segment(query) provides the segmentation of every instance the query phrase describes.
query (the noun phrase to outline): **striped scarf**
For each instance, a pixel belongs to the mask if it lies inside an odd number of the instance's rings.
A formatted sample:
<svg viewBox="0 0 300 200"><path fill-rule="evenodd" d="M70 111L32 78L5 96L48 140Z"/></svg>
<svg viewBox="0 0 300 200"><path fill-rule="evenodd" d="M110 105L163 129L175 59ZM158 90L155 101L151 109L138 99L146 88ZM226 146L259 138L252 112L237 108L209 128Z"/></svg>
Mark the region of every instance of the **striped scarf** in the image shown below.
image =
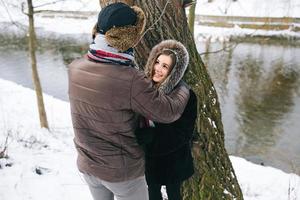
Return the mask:
<svg viewBox="0 0 300 200"><path fill-rule="evenodd" d="M116 49L108 45L103 34L97 34L92 44L90 44L89 50L87 55L89 59L95 62L107 63L111 63L128 66L135 66L134 58L133 53L133 49L131 48L124 52L120 52Z"/></svg>

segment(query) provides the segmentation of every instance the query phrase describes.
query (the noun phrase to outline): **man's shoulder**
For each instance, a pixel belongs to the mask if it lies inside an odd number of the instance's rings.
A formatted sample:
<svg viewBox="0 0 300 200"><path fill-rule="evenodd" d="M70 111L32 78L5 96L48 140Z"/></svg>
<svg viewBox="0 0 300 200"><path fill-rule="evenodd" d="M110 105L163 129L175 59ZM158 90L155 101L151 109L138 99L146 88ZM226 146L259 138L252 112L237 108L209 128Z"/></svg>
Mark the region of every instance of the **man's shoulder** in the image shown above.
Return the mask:
<svg viewBox="0 0 300 200"><path fill-rule="evenodd" d="M93 62L83 57L83 58L76 59L71 62L68 67L70 71L78 71L76 70L88 72L89 74L100 75L106 77L107 80L118 80L123 81L134 82L134 79L136 79L138 72L138 70L132 67L128 66L118 65L120 64L105 63Z"/></svg>
<svg viewBox="0 0 300 200"><path fill-rule="evenodd" d="M133 67L123 65L108 63L103 63L90 61L87 56L82 56L84 57L74 59L68 66L71 68L86 67L102 67L108 69L109 69L112 71L127 71L133 73L137 73L138 70Z"/></svg>

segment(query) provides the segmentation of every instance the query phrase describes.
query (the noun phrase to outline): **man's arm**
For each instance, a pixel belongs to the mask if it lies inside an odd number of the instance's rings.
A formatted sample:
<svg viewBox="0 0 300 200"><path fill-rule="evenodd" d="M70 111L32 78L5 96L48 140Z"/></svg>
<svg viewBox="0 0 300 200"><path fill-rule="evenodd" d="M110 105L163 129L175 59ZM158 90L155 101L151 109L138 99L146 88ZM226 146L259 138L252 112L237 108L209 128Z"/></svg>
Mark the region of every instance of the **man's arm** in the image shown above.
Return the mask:
<svg viewBox="0 0 300 200"><path fill-rule="evenodd" d="M189 97L189 90L186 85L182 84L178 84L178 86L168 95L162 93L155 89L151 81L145 76L143 72L137 72L133 79L131 87L131 107L135 112L139 113L147 118L157 122L166 123L170 123L176 120L181 116L188 101Z"/></svg>

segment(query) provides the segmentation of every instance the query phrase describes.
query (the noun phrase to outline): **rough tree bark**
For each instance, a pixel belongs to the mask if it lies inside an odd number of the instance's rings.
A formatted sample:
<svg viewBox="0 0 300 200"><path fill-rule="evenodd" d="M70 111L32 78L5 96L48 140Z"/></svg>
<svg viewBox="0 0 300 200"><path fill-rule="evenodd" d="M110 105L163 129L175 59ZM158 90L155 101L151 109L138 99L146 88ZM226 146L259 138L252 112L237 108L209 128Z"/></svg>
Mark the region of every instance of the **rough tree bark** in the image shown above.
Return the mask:
<svg viewBox="0 0 300 200"><path fill-rule="evenodd" d="M29 50L31 63L32 69L32 76L36 93L38 108L39 113L40 125L41 127L49 129L46 113L44 105L43 96L42 90L39 78L37 69L35 49L36 49L36 37L34 25L34 11L33 7L32 0L27 0L28 6L28 13L27 13L29 21Z"/></svg>
<svg viewBox="0 0 300 200"><path fill-rule="evenodd" d="M198 97L198 110L197 129L199 133L193 147L193 155L195 159L195 173L193 177L184 183L182 190L184 199L189 200L212 200L235 199L242 200L243 196L233 168L228 155L224 146L224 131L221 116L220 107L216 91L209 75L197 51L193 37L188 27L187 20L182 0L161 0L157 1L149 0L141 0L127 1L125 0L117 2L124 2L130 5L137 5L143 9L147 17L147 31L143 38L135 49L137 62L140 66L144 66L151 48L156 44L165 39L175 39L182 42L188 49L190 56L190 60L189 69L185 76L185 80L192 86ZM101 7L117 1L99 0Z"/></svg>

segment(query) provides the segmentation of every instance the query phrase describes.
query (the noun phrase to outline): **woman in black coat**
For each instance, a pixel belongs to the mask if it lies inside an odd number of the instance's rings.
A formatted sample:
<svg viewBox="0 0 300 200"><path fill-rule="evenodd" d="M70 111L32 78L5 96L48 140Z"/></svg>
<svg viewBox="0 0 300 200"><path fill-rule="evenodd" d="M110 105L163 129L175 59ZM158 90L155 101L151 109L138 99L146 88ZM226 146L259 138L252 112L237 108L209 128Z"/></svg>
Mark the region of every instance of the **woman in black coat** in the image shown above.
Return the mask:
<svg viewBox="0 0 300 200"><path fill-rule="evenodd" d="M162 185L166 185L167 194L169 200L181 200L180 189L182 182L190 177L194 173L193 160L191 152L191 142L194 130L197 113L197 99L195 94L190 88L190 98L181 117L173 123L167 124L152 122L151 120L143 118L143 128L137 129L136 133L138 141L143 147L145 151L146 169L145 173L148 186L149 196L150 200L161 200L162 196L160 191ZM180 43L174 40L166 40L155 46L152 50L145 68L146 75L151 78L156 86L163 92L168 93L172 91L177 84L183 84L181 80L188 65L188 54L185 47Z"/></svg>

